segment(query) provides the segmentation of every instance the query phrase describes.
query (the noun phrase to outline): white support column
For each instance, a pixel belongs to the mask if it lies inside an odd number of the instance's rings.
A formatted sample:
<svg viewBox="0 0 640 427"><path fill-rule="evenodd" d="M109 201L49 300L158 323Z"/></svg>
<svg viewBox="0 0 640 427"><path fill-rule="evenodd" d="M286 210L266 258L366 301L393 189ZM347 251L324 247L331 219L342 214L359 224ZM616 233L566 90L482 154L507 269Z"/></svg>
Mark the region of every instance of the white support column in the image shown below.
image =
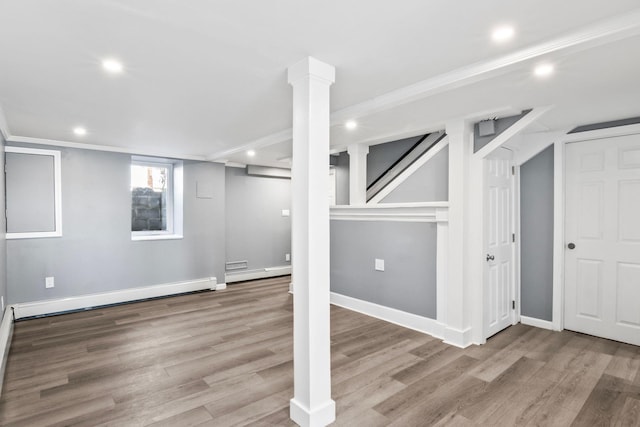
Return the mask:
<svg viewBox="0 0 640 427"><path fill-rule="evenodd" d="M468 202L469 173L468 169L472 150L472 140L473 130L472 125L463 120L459 120L446 124L446 132L449 138L449 208L448 217L449 239L448 243L449 247L446 304L446 313L441 314L446 319L445 342L461 347L466 347L472 343L472 323L469 282L468 261L468 234L467 217L475 214Z"/></svg>
<svg viewBox="0 0 640 427"><path fill-rule="evenodd" d="M294 279L294 396L290 403L290 418L301 426L326 426L335 420L335 403L331 398L330 345L329 232L329 205L327 196L330 116L329 89L335 78L335 67L309 57L288 68L288 81L293 87L293 149L292 172L292 274Z"/></svg>
<svg viewBox="0 0 640 427"><path fill-rule="evenodd" d="M367 173L367 155L369 152L369 147L362 144L355 144L348 146L347 151L349 155L349 205L363 205L367 202L366 197L367 183L366 185Z"/></svg>

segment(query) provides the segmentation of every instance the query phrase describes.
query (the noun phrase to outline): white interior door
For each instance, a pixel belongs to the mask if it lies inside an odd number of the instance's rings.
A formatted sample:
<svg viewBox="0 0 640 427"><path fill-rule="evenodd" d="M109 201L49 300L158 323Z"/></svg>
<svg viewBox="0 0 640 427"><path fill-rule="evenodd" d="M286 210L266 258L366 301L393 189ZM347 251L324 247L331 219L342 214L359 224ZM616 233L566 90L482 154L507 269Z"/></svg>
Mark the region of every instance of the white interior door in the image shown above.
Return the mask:
<svg viewBox="0 0 640 427"><path fill-rule="evenodd" d="M485 320L485 329L487 338L513 324L515 319L514 314L514 277L513 208L513 164L512 151L502 148L492 153L485 161L485 209L484 216L485 220L484 235L486 254L486 260L484 272L485 290L484 294Z"/></svg>
<svg viewBox="0 0 640 427"><path fill-rule="evenodd" d="M640 135L626 136L569 144L566 151L565 286L565 328L598 336L640 345Z"/></svg>

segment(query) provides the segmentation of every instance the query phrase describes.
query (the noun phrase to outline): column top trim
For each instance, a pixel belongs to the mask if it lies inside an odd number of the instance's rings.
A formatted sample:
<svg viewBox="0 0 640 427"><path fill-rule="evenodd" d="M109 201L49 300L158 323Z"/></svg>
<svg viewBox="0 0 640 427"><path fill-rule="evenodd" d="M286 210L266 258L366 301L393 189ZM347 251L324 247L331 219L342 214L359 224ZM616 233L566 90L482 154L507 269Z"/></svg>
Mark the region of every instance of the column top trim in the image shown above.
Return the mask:
<svg viewBox="0 0 640 427"><path fill-rule="evenodd" d="M313 76L324 80L331 84L335 82L335 67L310 56L292 65L288 69L288 82L290 85L303 78Z"/></svg>

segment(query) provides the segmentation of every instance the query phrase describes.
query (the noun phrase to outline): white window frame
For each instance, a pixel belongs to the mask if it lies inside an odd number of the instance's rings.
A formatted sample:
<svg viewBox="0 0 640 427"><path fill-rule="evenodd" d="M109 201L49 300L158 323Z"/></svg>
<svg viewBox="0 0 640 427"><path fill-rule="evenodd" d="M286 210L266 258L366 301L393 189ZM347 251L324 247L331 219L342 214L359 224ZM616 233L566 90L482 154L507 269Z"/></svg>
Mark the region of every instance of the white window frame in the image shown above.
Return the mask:
<svg viewBox="0 0 640 427"><path fill-rule="evenodd" d="M132 241L164 240L183 239L183 165L181 161L170 159L154 158L138 156L132 156L131 165L158 167L168 168L167 172L166 217L167 230L131 231L131 237Z"/></svg>
<svg viewBox="0 0 640 427"><path fill-rule="evenodd" d="M6 233L6 239L18 239L41 238L62 237L62 207L61 186L61 151L27 148L23 147L5 146L5 153L12 153L34 155L49 156L53 157L54 169L54 212L55 218L53 231L33 232L18 232Z"/></svg>

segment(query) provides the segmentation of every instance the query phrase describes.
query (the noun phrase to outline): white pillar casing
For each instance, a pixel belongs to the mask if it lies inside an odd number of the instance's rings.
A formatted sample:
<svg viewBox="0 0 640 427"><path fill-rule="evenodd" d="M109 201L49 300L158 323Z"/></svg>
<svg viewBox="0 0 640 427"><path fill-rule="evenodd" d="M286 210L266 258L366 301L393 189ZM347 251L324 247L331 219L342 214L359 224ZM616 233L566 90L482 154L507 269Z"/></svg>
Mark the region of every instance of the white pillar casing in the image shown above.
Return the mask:
<svg viewBox="0 0 640 427"><path fill-rule="evenodd" d="M292 273L294 280L294 396L290 403L290 418L301 426L326 426L335 420L335 403L331 398L329 252L329 203L327 198L330 118L329 89L335 78L335 68L310 56L288 68L288 81L293 87L293 150L292 173Z"/></svg>
<svg viewBox="0 0 640 427"><path fill-rule="evenodd" d="M446 320L445 342L461 347L466 347L472 343L472 322L470 294L467 250L469 238L469 231L466 219L471 213L468 199L469 175L469 167L472 150L472 140L473 130L472 125L463 120L447 123L446 130L449 140L449 210L448 214L449 250L446 300L441 302L446 303L446 312L441 313Z"/></svg>
<svg viewBox="0 0 640 427"><path fill-rule="evenodd" d="M367 203L366 195L367 187L367 155L369 152L369 146L361 144L355 144L348 146L347 151L349 155L349 205L363 205Z"/></svg>

